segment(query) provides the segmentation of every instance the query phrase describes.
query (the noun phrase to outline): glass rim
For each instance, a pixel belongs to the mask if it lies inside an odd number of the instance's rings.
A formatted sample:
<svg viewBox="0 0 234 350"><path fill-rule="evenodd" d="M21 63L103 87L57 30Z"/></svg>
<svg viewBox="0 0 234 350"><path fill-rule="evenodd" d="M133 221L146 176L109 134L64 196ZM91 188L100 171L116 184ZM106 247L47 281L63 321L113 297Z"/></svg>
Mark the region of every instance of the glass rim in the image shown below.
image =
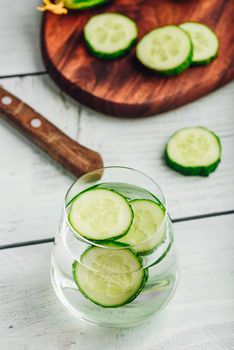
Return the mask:
<svg viewBox="0 0 234 350"><path fill-rule="evenodd" d="M167 217L168 216L167 201L163 192L163 191L156 181L153 180L150 176L139 170L130 167L122 166L118 166L114 165L116 166L111 166L103 167L87 173L81 176L72 183L68 189L64 198L64 204L63 208L65 215L66 219L66 223L71 231L75 238L79 238L92 246L96 246L104 249L117 250L133 248L143 244L150 240L158 233L162 230L166 223ZM78 233L71 225L68 219L68 216L66 210L67 207L72 200L70 200L66 205L66 199L70 191L77 182L86 176L94 173L102 171L102 173L107 169L117 169L121 170L122 169L132 171L137 173L147 178L158 188L162 195L162 200L163 198L164 203L162 203L165 210L165 214L162 222L153 235L149 236L143 241L139 243L132 245L121 246L116 245L116 247L111 247L102 242L98 243L98 241L92 241ZM110 239L110 241L114 243L115 241ZM79 194L78 192L73 198ZM154 197L154 194L150 192ZM161 243L156 249L157 250Z"/></svg>

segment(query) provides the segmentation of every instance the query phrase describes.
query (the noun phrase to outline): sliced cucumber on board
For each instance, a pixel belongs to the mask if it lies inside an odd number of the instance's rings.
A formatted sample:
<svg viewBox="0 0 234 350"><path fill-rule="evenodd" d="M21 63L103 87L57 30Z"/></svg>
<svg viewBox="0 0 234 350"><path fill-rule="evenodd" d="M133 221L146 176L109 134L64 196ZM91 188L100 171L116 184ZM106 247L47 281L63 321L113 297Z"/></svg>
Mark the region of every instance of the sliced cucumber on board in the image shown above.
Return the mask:
<svg viewBox="0 0 234 350"><path fill-rule="evenodd" d="M111 0L64 0L64 6L69 9L73 10L80 9L86 9L94 7L101 5L110 1Z"/></svg>
<svg viewBox="0 0 234 350"><path fill-rule="evenodd" d="M219 41L215 33L207 26L201 23L191 22L187 22L180 25L180 28L187 32L191 39L193 46L193 52L192 63L193 65L206 64L210 62L218 56Z"/></svg>
<svg viewBox="0 0 234 350"><path fill-rule="evenodd" d="M124 196L112 190L100 188L94 188L83 192L76 196L71 203L71 207L68 216L69 222L73 229L82 236L88 239L98 241L106 241L106 240L119 238L126 234L131 225L133 218L133 210Z"/></svg>
<svg viewBox="0 0 234 350"><path fill-rule="evenodd" d="M173 75L181 73L184 70L190 65L192 58L192 44L190 39L186 32L180 28L176 26L172 25L162 27L153 30L147 34L141 39L137 45L136 50L136 55L139 61L146 67L160 74L165 75Z"/></svg>
<svg viewBox="0 0 234 350"><path fill-rule="evenodd" d="M203 127L193 127L191 128L185 128L175 133L170 139L166 146L165 155L165 161L171 168L185 175L194 175L207 176L216 169L221 160L221 143L219 137L211 131Z"/></svg>
<svg viewBox="0 0 234 350"><path fill-rule="evenodd" d="M135 299L144 287L148 276L147 268L143 270L140 257L129 249L115 249L95 247L91 247L84 252L81 258L81 263L74 261L73 266L73 278L82 294L88 299L98 305L104 307L117 307L128 303Z"/></svg>
<svg viewBox="0 0 234 350"><path fill-rule="evenodd" d="M122 56L133 46L136 41L138 32L135 22L126 16L116 13L106 13L92 16L84 27L84 36L87 47L92 54L100 58L107 59L114 59L118 57Z"/></svg>
<svg viewBox="0 0 234 350"><path fill-rule="evenodd" d="M161 206L155 202L150 200L144 199L137 199L129 202L133 209L134 213L134 217L133 222L127 234L123 237L117 241L133 246L134 250L140 254L143 255L147 254L153 251L159 244L163 242L165 238L166 228L164 220L165 218L165 209Z"/></svg>

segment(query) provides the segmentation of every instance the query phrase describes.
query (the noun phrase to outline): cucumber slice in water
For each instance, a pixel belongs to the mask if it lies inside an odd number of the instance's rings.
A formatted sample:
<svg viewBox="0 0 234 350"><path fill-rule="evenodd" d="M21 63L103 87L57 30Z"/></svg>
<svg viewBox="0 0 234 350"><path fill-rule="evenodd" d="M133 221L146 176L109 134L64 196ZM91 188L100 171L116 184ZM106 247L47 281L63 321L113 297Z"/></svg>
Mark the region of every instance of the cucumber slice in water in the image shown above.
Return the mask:
<svg viewBox="0 0 234 350"><path fill-rule="evenodd" d="M137 27L134 21L127 17L123 15L116 13L104 13L91 17L84 27L84 36L87 47L91 53L100 58L107 59L113 59L124 55L134 44L137 38Z"/></svg>
<svg viewBox="0 0 234 350"><path fill-rule="evenodd" d="M127 234L123 237L117 241L128 244L134 246L134 250L143 255L152 252L158 245L164 241L166 230L166 226L162 227L163 222L165 217L165 209L157 203L150 200L144 199L137 199L129 202L133 209L134 213L134 217L133 222Z"/></svg>
<svg viewBox="0 0 234 350"><path fill-rule="evenodd" d="M110 0L64 0L64 6L69 9L73 10L82 9L86 9L98 6L108 2Z"/></svg>
<svg viewBox="0 0 234 350"><path fill-rule="evenodd" d="M190 65L192 58L192 44L190 39L186 32L180 28L176 26L172 25L168 25L160 28L155 29L150 32L143 37L137 45L136 50L136 55L139 61L145 66L163 75L173 75L181 73L184 70Z"/></svg>
<svg viewBox="0 0 234 350"><path fill-rule="evenodd" d="M126 234L133 220L133 212L131 207L123 196L115 191L101 188L94 188L81 193L72 201L70 211L68 215L68 220L75 231L85 238L98 241L103 241L120 237Z"/></svg>
<svg viewBox="0 0 234 350"><path fill-rule="evenodd" d="M115 249L95 247L91 247L82 254L81 263L74 261L73 266L73 278L82 294L91 301L100 306L107 307L117 307L128 303L135 299L144 287L148 276L147 269L143 269L140 258L129 249Z"/></svg>
<svg viewBox="0 0 234 350"><path fill-rule="evenodd" d="M166 163L173 169L185 175L190 175L207 176L216 169L221 159L221 143L219 137L211 131L202 127L194 127L192 128L186 128L178 131L171 137L166 147L165 156Z"/></svg>
<svg viewBox="0 0 234 350"><path fill-rule="evenodd" d="M187 22L180 25L180 28L187 32L190 37L192 41L193 47L193 51L192 64L195 65L203 64L207 64L217 57L219 45L219 41L216 35L210 28L205 25L200 23L191 22Z"/></svg>

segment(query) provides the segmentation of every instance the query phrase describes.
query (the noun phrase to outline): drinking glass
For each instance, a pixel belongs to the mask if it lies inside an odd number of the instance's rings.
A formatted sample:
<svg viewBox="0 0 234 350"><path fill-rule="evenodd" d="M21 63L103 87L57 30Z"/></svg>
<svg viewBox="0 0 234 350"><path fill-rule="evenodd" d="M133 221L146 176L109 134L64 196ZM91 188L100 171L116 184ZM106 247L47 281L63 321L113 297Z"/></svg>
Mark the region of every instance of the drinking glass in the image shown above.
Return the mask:
<svg viewBox="0 0 234 350"><path fill-rule="evenodd" d="M115 167L107 167L87 174L81 177L71 186L66 195L61 219L55 239L51 262L51 276L53 287L58 298L61 302L72 314L78 318L100 325L112 327L127 327L132 326L141 322L152 314L165 306L174 294L178 280L178 269L177 258L174 243L172 223L168 212L165 198L161 189L156 182L142 172L130 168L114 166ZM165 216L162 224L150 238L153 241L163 231L163 240L151 251L141 256L142 266L148 277L146 282L143 288L135 299L128 303L118 307L104 307L96 304L85 296L79 289L73 278L72 267L74 261L83 264L81 257L84 252L91 247L98 247L102 249L129 249L129 247L115 246L94 242L87 239L79 235L71 226L68 220L68 213L70 209L73 198L83 191L94 186L113 189L129 199L147 199L155 201L164 207L165 211ZM133 269L127 273L116 271L111 272L113 280L128 278L130 273L132 276L140 272ZM102 271L96 271L95 273L101 275ZM92 268L89 266L84 267L88 270ZM134 246L131 246L131 250L134 250Z"/></svg>

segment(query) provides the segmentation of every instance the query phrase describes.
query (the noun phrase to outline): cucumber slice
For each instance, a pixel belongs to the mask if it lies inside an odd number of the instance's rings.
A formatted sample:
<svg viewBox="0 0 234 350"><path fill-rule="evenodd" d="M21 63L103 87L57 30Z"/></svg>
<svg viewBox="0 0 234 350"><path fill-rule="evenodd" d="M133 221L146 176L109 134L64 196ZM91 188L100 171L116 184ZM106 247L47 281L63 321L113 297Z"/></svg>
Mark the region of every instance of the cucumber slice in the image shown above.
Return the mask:
<svg viewBox="0 0 234 350"><path fill-rule="evenodd" d="M133 220L133 212L131 207L128 203L124 196L112 190L100 188L92 188L81 193L76 197L74 199L71 204L71 208L68 215L68 219L73 229L85 238L97 241L103 241L118 238L126 234Z"/></svg>
<svg viewBox="0 0 234 350"><path fill-rule="evenodd" d="M210 28L205 25L200 23L191 22L187 22L180 25L180 28L187 32L190 37L192 41L193 47L193 51L192 64L194 65L207 64L217 57L218 53L219 45L219 41L216 35Z"/></svg>
<svg viewBox="0 0 234 350"><path fill-rule="evenodd" d="M69 9L73 10L80 9L86 9L98 6L108 2L109 0L64 0L64 6Z"/></svg>
<svg viewBox="0 0 234 350"><path fill-rule="evenodd" d="M137 37L137 27L134 21L127 17L123 15L116 13L104 13L91 17L84 27L84 36L87 47L92 54L100 58L107 59L114 59L118 57L123 56L133 46L136 41Z"/></svg>
<svg viewBox="0 0 234 350"><path fill-rule="evenodd" d="M82 294L91 301L100 306L107 307L117 307L128 303L135 299L144 287L148 276L148 270L142 268L141 259L133 252L129 249L115 249L95 247L91 247L82 254L81 263L74 261L73 266L73 278Z"/></svg>
<svg viewBox="0 0 234 350"><path fill-rule="evenodd" d="M158 245L164 241L166 231L166 227L160 227L164 221L165 215L165 209L161 206L155 202L150 200L144 199L137 199L129 202L133 209L134 213L134 217L133 222L127 234L117 241L130 245L134 246L134 250L143 255L147 254L153 251Z"/></svg>
<svg viewBox="0 0 234 350"><path fill-rule="evenodd" d="M184 70L190 65L192 58L192 44L190 39L186 32L180 28L176 26L172 25L168 25L160 28L155 29L150 32L143 37L137 45L136 50L136 55L138 59L142 64L148 68L153 70L158 73L164 75L173 75L181 73Z"/></svg>
<svg viewBox="0 0 234 350"><path fill-rule="evenodd" d="M193 127L191 128L187 128L180 130L173 135L166 146L165 157L166 163L173 169L185 175L207 176L216 169L221 160L221 143L219 137L211 131L203 127Z"/></svg>

